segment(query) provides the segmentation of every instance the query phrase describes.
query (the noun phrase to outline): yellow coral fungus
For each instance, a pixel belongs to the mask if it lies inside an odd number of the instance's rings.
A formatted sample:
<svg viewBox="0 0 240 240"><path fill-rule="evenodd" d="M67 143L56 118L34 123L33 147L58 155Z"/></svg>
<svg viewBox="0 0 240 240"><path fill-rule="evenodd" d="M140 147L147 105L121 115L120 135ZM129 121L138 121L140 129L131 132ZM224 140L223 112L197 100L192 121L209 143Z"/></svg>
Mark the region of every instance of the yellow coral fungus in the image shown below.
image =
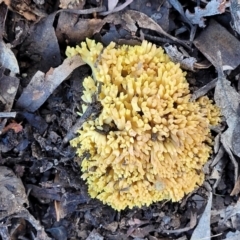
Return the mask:
<svg viewBox="0 0 240 240"><path fill-rule="evenodd" d="M85 90L82 98L87 104L92 101L90 96L98 89L97 96L103 107L101 114L96 119L85 122L77 137L71 141L71 145L77 148L77 154L82 157L87 151L91 158L84 158L81 164L81 168L83 173L82 178L87 180L89 194L117 210L121 210L130 207L148 205L156 201L165 200L179 201L186 194L190 192L203 183L204 175L201 170L210 155L212 142L209 128L209 124L216 124L219 120L219 110L206 96L195 102L188 101L191 97L185 75L178 65L171 62L163 50L144 40L140 46L116 46L112 43L104 49L102 45L91 40L87 40L87 44L82 42L81 47L67 48L67 55L80 54L84 60L91 66L93 73L93 78L87 77L83 83ZM104 134L100 131L106 125L110 126L110 131Z"/></svg>

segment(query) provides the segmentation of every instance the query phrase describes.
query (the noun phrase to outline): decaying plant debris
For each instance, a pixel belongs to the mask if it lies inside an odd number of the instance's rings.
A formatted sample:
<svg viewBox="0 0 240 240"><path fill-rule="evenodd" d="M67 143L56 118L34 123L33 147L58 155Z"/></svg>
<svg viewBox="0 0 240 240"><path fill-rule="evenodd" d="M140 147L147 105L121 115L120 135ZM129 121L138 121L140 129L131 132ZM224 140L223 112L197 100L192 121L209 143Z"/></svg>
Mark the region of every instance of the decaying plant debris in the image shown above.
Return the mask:
<svg viewBox="0 0 240 240"><path fill-rule="evenodd" d="M240 145L239 116L239 102L240 70L239 53L240 40L239 1L233 0L182 1L174 0L106 0L102 1L88 0L77 1L73 0L49 1L44 0L10 1L2 0L0 4L0 153L1 220L0 233L2 239L144 239L152 240L163 239L239 239L240 232L239 221L240 208L239 203L240 184L239 169ZM87 38L93 39L107 46L112 40L117 44L140 45L143 40L147 40L165 48L171 55L172 61L177 62L186 70L193 101L204 95L216 101L222 112L222 123L211 130L215 138L215 145L211 157L204 167L205 183L178 203L162 201L145 207L118 212L89 197L85 183L80 177L80 170L75 160L80 161L68 142L75 136L76 131L90 116L99 114L102 106L94 105L89 106L88 115L80 117L83 89L82 82L85 77L91 75L91 69L82 63L80 57L65 60L66 45L74 46ZM102 131L109 131L106 126ZM88 158L88 153L83 157Z"/></svg>

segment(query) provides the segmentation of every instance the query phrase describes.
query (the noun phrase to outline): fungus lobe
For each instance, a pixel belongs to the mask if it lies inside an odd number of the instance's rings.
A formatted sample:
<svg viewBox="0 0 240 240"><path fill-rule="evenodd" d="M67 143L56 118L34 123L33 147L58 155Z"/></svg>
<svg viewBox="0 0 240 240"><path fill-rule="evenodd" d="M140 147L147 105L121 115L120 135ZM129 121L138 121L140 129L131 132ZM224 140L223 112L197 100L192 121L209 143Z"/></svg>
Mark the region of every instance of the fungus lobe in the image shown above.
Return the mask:
<svg viewBox="0 0 240 240"><path fill-rule="evenodd" d="M71 141L71 145L77 148L77 154L82 157L85 152L90 153L90 158L84 158L81 164L82 178L86 180L91 197L100 199L104 203L109 205L117 210L138 206L149 205L154 202L164 200L180 201L188 193L192 192L195 188L203 183L204 177L202 170L203 165L209 158L211 151L212 139L209 126L218 124L220 117L220 111L206 96L195 102L190 101L191 96L185 74L180 68L178 64L173 63L160 47L146 41L139 46L116 46L113 42L105 48L100 44L90 39L75 48L68 47L66 51L68 57L79 54L82 58L92 69L92 77L85 78L83 85L85 89L82 98L85 103L82 107L84 112L86 105L92 102L92 94L97 93L98 101L102 103L103 110L97 118L86 121L78 132L78 136ZM102 132L105 126L109 126L109 131L104 134Z"/></svg>

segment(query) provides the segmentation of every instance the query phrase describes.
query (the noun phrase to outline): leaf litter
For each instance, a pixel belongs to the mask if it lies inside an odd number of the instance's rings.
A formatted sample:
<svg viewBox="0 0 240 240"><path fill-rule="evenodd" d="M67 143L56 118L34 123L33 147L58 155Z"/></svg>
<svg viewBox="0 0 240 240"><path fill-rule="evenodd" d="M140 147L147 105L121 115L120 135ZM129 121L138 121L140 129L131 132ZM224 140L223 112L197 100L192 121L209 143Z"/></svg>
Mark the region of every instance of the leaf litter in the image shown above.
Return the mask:
<svg viewBox="0 0 240 240"><path fill-rule="evenodd" d="M1 29L1 65L0 134L1 164L14 170L24 183L18 188L28 192L30 204L28 212L23 204L17 209L5 206L4 224L0 228L0 233L4 240L11 237L15 231L12 222L12 209L16 213L13 218L18 219L17 229L23 229L18 236L23 237L25 233L35 235L36 239L65 239L69 238L90 239L170 239L204 239L214 237L218 239L239 239L239 188L238 161L240 156L239 141L239 94L236 90L238 72L229 82L230 76L240 63L238 57L239 36L234 36L229 33L226 20L217 21L212 19L212 15L226 16L226 8L230 10L233 19L231 27L238 33L238 8L233 8L239 4L235 1L194 1L183 5L177 0L159 1L60 1L59 5L49 5L44 1L35 0L33 4L19 6L13 1L3 1L0 10L3 14ZM89 68L82 63L80 59L63 60L66 45L75 45L87 37L97 39L107 44L114 39L119 44L137 44L146 38L162 46L167 42L173 54L174 60L192 72L188 71L189 82L192 88L194 100L206 94L213 98L213 88L215 88L214 99L222 110L223 124L215 129L217 137L213 155L204 168L206 179L204 185L178 203L163 202L139 209L127 210L118 214L98 201L88 197L86 186L80 178L79 167L73 160L82 161L75 158L74 152L67 143L75 135L76 129L87 119L78 117L77 112L81 111L79 103L83 89L81 83L85 76L90 74ZM98 113L99 108L90 107L89 115ZM14 195L14 190L9 182L6 188ZM9 23L10 12L16 24ZM35 234L29 229L29 225L36 229ZM222 64L217 54L220 49ZM41 226L33 216L41 220ZM23 198L26 203L28 198L23 194ZM10 173L11 179L15 181L14 175Z"/></svg>

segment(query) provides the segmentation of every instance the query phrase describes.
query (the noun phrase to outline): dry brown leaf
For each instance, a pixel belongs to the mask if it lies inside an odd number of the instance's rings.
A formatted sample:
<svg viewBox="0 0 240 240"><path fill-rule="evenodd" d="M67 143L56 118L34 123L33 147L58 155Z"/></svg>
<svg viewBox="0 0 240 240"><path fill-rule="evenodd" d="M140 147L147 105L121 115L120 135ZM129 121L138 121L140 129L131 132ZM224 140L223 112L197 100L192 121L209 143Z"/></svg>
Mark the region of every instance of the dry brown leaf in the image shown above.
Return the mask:
<svg viewBox="0 0 240 240"><path fill-rule="evenodd" d="M103 228L113 233L116 232L119 226L119 222L115 221L113 222L112 222L103 226Z"/></svg>
<svg viewBox="0 0 240 240"><path fill-rule="evenodd" d="M238 195L240 192L240 175L235 183L234 187L231 193L230 192L230 196Z"/></svg>
<svg viewBox="0 0 240 240"><path fill-rule="evenodd" d="M174 233L178 234L181 233L186 232L192 229L196 226L197 222L197 214L192 212L191 211L190 220L189 226L179 229L169 230L164 230L162 231L161 229L161 232L169 234Z"/></svg>
<svg viewBox="0 0 240 240"><path fill-rule="evenodd" d="M67 42L69 44L74 44L79 43L87 38L92 38L94 34L99 32L105 23L105 21L101 19L86 19L82 18L78 19L78 16L75 15L67 12L61 12L59 16L58 23L56 30L56 35L58 39L59 42L63 43Z"/></svg>
<svg viewBox="0 0 240 240"><path fill-rule="evenodd" d="M11 0L0 0L0 4L4 2L6 4L4 5L10 6L11 2Z"/></svg>
<svg viewBox="0 0 240 240"><path fill-rule="evenodd" d="M19 1L14 1L4 0L4 2L8 7L11 10L18 13L19 14L25 17L27 20L32 21L36 21L37 19L37 15L35 14L34 9L35 7L33 5L29 5L24 2L25 1L17 2ZM44 16L45 15L41 16L44 17Z"/></svg>
<svg viewBox="0 0 240 240"><path fill-rule="evenodd" d="M81 1L77 0L60 0L59 8L66 9L82 9L84 7L86 0L79 0Z"/></svg>
<svg viewBox="0 0 240 240"><path fill-rule="evenodd" d="M2 131L3 134L7 132L7 131L11 129L16 133L18 133L22 131L23 129L22 124L21 126L21 122L20 124L15 122L8 124Z"/></svg>
<svg viewBox="0 0 240 240"><path fill-rule="evenodd" d="M139 226L147 223L150 221L145 220L145 221L135 218L128 220L128 222L129 226L133 226L138 225Z"/></svg>
<svg viewBox="0 0 240 240"><path fill-rule="evenodd" d="M148 226L140 228L136 228L131 234L130 236L134 238L143 238L149 235L149 233L154 231L155 229L153 225L148 225Z"/></svg>

